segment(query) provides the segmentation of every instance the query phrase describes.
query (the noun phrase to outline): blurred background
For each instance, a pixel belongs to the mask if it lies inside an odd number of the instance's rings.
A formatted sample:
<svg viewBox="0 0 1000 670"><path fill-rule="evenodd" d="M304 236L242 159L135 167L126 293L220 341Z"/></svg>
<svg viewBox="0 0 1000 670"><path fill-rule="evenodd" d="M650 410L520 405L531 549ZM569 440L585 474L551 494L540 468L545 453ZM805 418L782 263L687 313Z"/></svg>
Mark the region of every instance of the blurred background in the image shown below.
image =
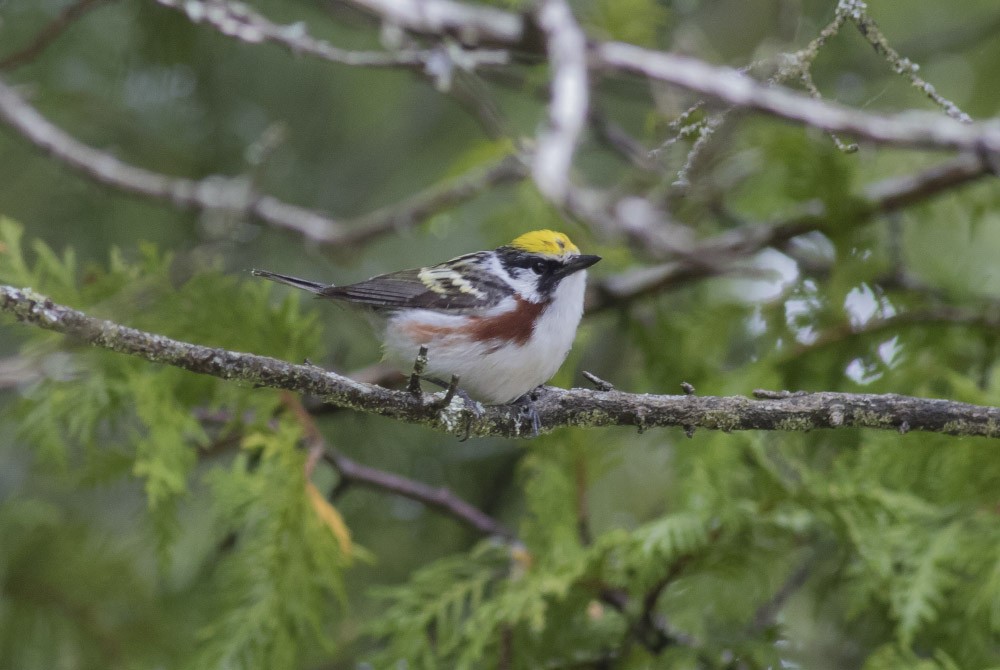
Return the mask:
<svg viewBox="0 0 1000 670"><path fill-rule="evenodd" d="M302 450L273 459L281 431L266 423L281 411L281 397L87 350L5 319L0 333L0 666L9 668L254 667L393 667L721 667L991 667L999 663L1000 534L995 528L1000 467L987 440L849 430L734 435L674 430L561 430L533 441L469 440L354 412L316 410L315 421L328 445L355 461L453 491L518 533L539 565L557 566L560 552L583 557L563 590L540 591L543 615L494 611L492 625L456 634L457 648L481 650L470 658L393 645L420 637L419 612L457 564L494 566L478 532L418 502L375 489L347 485L331 500L360 548L352 563L332 565L335 586L299 585L318 599L295 607L252 595L269 584L277 601L294 592L277 569L252 575L221 555L249 548L256 487L301 469ZM553 385L584 385L583 369L632 392L674 394L686 380L702 395L748 394L755 388L898 393L997 404L998 189L989 177L881 216L858 215L873 185L947 162L951 155L869 146L845 154L822 132L708 104L671 126L698 98L676 88L609 74L594 82L595 113L647 152L638 163L592 124L577 152L574 175L626 213L655 211L666 247L656 248L628 230L563 217L525 180L511 178L358 244L330 247L241 214L220 210L182 211L166 201L124 194L46 155L9 126L0 129L0 217L7 219L0 281L34 278L35 288L89 313L185 339L358 373L380 360L378 345L360 314L252 280L252 266L338 284L499 245L532 228L555 227L604 260L590 274L596 288L677 259L664 251L822 209L816 229L777 246L725 258L725 270L670 281L633 297L595 290L575 347ZM544 123L548 71L534 55L502 68L458 71L446 92L419 71L344 66L233 38L150 0L92 2L46 49L11 61L70 6L62 0L0 0L0 78L51 122L80 141L135 166L175 177L241 176L259 192L360 227L366 215L497 163ZM780 55L804 48L836 15L831 0L595 0L572 5L591 38L624 40L770 76ZM870 15L898 53L920 64L919 75L976 120L994 117L999 106L1000 8L990 0L873 4ZM939 111L848 23L821 48L810 72L824 98L873 113ZM397 38L348 3L261 0L251 6L276 24L295 24L343 49L379 50ZM685 643L657 653L629 637L629 619L603 600L598 581L641 597L652 589L657 568L668 575L655 609ZM655 541L648 524L695 513L704 533L687 542L670 527ZM717 117L715 131L691 160L695 137L677 138L679 129ZM475 627L475 603L460 598L462 613L434 624ZM311 477L323 494L335 490L338 473L325 463ZM756 631L746 629L785 586L789 594ZM14 266L16 229L34 275ZM226 412L222 427L196 420L196 410ZM233 427L242 412L257 413L246 428ZM508 588L490 581L484 602Z"/></svg>

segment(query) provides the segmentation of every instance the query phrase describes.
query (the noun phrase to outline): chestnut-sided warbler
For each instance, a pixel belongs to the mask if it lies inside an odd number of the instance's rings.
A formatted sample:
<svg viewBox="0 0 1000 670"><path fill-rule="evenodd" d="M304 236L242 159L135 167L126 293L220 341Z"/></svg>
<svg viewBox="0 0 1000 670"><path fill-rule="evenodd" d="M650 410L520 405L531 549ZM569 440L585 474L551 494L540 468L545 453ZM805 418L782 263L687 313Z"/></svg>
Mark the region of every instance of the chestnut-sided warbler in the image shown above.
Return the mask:
<svg viewBox="0 0 1000 670"><path fill-rule="evenodd" d="M427 347L426 375L446 380L457 375L459 387L476 399L489 403L505 403L515 400L552 378L567 356L583 312L586 269L601 259L595 255L583 255L564 233L538 229L494 250L470 253L439 264L380 275L358 283L342 286L328 285L262 270L251 270L254 275L309 291L319 296L369 307L378 317L386 359L404 368L412 366L422 345Z"/></svg>

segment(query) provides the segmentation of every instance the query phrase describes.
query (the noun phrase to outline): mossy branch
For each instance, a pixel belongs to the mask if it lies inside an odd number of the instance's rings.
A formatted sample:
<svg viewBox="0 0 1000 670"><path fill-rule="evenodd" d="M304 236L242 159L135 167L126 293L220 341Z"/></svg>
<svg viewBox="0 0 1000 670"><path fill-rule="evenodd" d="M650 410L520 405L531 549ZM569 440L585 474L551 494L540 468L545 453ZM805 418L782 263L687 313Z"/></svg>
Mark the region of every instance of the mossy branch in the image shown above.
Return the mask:
<svg viewBox="0 0 1000 670"><path fill-rule="evenodd" d="M755 391L754 398L633 394L614 390L560 389L546 387L537 391L533 406L540 421L540 433L566 426L586 427L631 426L640 428L667 427L731 431L746 430L808 431L813 429L854 427L907 432L913 430L968 436L1000 437L1000 409L946 400L917 398L893 394L805 393ZM223 379L317 396L327 403L367 413L376 414L462 436L531 437L533 424L520 404L471 408L457 395L447 404L441 403L444 393L416 395L362 383L308 364L293 364L273 358L187 343L93 317L53 301L31 290L0 285L0 309L31 325L72 336L99 347Z"/></svg>

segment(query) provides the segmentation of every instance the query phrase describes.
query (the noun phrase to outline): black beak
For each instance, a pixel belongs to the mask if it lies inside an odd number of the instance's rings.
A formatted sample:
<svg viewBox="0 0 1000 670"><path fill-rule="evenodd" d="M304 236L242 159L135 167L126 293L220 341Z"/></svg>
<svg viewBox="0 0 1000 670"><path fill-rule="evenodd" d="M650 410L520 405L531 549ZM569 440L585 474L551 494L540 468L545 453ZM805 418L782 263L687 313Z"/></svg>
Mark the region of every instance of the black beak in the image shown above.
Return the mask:
<svg viewBox="0 0 1000 670"><path fill-rule="evenodd" d="M556 274L561 277L567 276L590 267L600 261L602 257L595 255L578 255L572 257L559 268Z"/></svg>

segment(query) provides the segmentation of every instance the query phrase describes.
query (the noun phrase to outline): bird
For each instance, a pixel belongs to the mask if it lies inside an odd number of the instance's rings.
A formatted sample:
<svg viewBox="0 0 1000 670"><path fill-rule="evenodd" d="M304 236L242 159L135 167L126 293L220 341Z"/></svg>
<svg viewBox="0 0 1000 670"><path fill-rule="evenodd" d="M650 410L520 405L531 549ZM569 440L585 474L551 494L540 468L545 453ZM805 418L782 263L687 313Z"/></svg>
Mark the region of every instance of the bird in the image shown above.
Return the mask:
<svg viewBox="0 0 1000 670"><path fill-rule="evenodd" d="M565 233L545 229L528 232L495 249L465 254L438 264L392 272L348 285L325 284L260 269L250 270L253 275L313 293L318 297L365 307L373 315L383 345L384 359L404 369L412 367L422 347L426 347L425 379L438 381L457 378L460 391L485 404L507 404L520 399L553 377L570 351L583 311L587 269L602 259L598 255L584 255Z"/></svg>

